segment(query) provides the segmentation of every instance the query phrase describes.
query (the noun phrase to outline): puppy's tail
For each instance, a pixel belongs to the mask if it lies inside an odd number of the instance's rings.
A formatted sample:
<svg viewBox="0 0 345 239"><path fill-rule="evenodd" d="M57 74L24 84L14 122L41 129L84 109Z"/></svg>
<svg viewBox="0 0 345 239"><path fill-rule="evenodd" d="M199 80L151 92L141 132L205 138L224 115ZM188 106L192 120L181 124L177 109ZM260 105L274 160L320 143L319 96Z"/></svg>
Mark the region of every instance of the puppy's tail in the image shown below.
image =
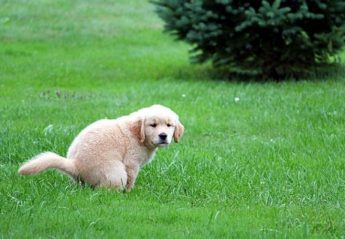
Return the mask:
<svg viewBox="0 0 345 239"><path fill-rule="evenodd" d="M54 153L50 152L46 152L38 155L26 162L19 168L18 173L25 175L36 174L47 169L52 168L57 169L73 177L74 178L76 178L78 174L77 168L76 168L73 160L65 158Z"/></svg>

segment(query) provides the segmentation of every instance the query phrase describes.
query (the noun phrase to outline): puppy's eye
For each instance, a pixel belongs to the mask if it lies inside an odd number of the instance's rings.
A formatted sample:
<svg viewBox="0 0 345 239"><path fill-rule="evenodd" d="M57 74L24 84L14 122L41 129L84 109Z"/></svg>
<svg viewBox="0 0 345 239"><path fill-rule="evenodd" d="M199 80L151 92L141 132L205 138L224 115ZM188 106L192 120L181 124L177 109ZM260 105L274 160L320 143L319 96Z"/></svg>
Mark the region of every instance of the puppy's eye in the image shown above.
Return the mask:
<svg viewBox="0 0 345 239"><path fill-rule="evenodd" d="M149 125L152 127L155 128L157 125L158 124L154 123Z"/></svg>
<svg viewBox="0 0 345 239"><path fill-rule="evenodd" d="M167 126L167 127L171 127L172 125L168 123Z"/></svg>

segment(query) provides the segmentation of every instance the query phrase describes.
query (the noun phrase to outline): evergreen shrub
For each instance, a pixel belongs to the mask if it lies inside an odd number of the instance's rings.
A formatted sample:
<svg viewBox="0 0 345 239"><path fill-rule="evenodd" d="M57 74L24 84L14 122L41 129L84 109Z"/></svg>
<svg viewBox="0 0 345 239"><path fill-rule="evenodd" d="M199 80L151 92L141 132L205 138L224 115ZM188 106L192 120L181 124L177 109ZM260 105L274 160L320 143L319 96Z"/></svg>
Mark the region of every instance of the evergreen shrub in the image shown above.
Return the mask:
<svg viewBox="0 0 345 239"><path fill-rule="evenodd" d="M345 42L345 0L340 0L216 0L155 0L157 14L165 21L165 30L178 38L192 44L191 55L192 62L201 63L210 60L214 66L222 68L230 72L259 75L267 77L279 78L289 76L298 76L304 73L309 72L319 66L334 62L336 54L341 50Z"/></svg>

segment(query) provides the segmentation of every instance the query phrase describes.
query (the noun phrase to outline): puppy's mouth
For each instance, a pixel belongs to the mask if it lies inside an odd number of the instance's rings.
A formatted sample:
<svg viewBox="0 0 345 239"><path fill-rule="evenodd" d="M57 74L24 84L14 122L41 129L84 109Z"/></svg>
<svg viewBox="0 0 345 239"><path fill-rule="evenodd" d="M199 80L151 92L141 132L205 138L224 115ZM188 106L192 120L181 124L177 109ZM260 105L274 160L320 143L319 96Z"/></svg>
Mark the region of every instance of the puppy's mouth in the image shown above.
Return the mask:
<svg viewBox="0 0 345 239"><path fill-rule="evenodd" d="M156 145L160 147L164 147L168 145L169 143L166 141L161 141L156 144Z"/></svg>

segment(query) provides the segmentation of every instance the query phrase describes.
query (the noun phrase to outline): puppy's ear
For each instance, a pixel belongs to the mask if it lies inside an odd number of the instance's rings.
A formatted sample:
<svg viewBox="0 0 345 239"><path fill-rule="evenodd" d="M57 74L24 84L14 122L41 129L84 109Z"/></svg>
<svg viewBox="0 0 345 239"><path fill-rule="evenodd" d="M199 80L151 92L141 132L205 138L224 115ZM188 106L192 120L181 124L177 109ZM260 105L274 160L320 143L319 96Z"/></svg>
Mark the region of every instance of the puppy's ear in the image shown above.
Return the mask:
<svg viewBox="0 0 345 239"><path fill-rule="evenodd" d="M175 127L174 135L173 136L176 143L178 143L184 132L184 127L181 123L181 122L178 121Z"/></svg>
<svg viewBox="0 0 345 239"><path fill-rule="evenodd" d="M142 144L145 140L145 119L141 119L140 122L140 135L139 139Z"/></svg>
<svg viewBox="0 0 345 239"><path fill-rule="evenodd" d="M134 121L130 127L130 129L135 136L139 139L139 142L143 143L145 140L145 131L144 126L145 120L143 119L139 119L135 121Z"/></svg>

